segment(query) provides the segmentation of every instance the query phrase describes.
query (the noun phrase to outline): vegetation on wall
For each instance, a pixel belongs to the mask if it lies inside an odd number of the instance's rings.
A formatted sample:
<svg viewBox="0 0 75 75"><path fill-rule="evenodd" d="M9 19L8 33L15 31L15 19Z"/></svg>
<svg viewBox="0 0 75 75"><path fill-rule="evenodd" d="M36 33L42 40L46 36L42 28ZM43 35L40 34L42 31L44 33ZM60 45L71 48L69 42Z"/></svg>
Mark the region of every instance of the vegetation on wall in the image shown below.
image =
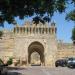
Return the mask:
<svg viewBox="0 0 75 75"><path fill-rule="evenodd" d="M13 58L9 58L9 60L7 62L8 65L11 65L13 62Z"/></svg>

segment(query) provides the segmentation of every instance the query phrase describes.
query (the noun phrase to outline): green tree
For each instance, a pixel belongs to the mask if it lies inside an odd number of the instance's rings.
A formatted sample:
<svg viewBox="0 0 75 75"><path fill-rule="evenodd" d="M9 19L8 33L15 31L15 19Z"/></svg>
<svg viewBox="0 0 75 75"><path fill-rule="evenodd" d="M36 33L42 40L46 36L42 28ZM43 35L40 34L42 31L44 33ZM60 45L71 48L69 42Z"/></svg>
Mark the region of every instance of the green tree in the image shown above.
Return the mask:
<svg viewBox="0 0 75 75"><path fill-rule="evenodd" d="M37 15L40 14L38 15L43 16L46 12L51 18L53 16L54 12L58 12L57 11L61 13L64 12L67 6L68 2L74 4L75 4L75 0L0 0L0 24L1 22L3 26L4 21L7 21L9 23L13 23L14 21L14 17L19 16L20 19L23 19L25 15L26 16L30 16L34 15L35 12Z"/></svg>
<svg viewBox="0 0 75 75"><path fill-rule="evenodd" d="M72 31L72 38L74 45L75 43L75 26Z"/></svg>
<svg viewBox="0 0 75 75"><path fill-rule="evenodd" d="M67 14L66 16L66 20L70 21L70 20L75 22L75 8L74 10Z"/></svg>
<svg viewBox="0 0 75 75"><path fill-rule="evenodd" d="M66 15L66 20L70 21L70 20L74 22L75 25L75 10L72 11ZM75 26L72 31L72 38L74 45L75 43Z"/></svg>
<svg viewBox="0 0 75 75"><path fill-rule="evenodd" d="M9 60L7 62L8 65L11 65L13 62L13 58L9 58Z"/></svg>

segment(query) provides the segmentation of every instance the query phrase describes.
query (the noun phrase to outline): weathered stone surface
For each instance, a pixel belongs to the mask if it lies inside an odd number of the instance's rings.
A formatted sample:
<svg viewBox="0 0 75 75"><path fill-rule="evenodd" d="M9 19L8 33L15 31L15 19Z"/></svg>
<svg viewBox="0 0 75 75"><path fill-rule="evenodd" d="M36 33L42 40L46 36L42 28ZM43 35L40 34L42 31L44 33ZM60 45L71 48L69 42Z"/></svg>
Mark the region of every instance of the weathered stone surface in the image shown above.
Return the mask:
<svg viewBox="0 0 75 75"><path fill-rule="evenodd" d="M35 62L39 62L39 64L46 66L54 66L55 61L60 58L73 57L75 56L75 49L74 51L75 47L72 44L58 43L56 36L56 29L55 25L48 26L48 24L42 25L44 24L39 23L38 25L31 24L33 25L26 25L29 24L28 22L27 24L21 27L18 26L14 27L14 29L13 30L9 32L10 31L4 31L4 35L3 36L1 40L0 38L0 58L2 59L6 58L4 59L7 59L11 57L12 57L16 60L14 61L20 60L20 64L22 64L22 60L23 61L27 62L24 64L27 65L25 64L30 65L31 63L31 55L33 52L37 52L40 56L40 57L39 61L35 61L35 58L34 60ZM36 57L35 54L34 57Z"/></svg>

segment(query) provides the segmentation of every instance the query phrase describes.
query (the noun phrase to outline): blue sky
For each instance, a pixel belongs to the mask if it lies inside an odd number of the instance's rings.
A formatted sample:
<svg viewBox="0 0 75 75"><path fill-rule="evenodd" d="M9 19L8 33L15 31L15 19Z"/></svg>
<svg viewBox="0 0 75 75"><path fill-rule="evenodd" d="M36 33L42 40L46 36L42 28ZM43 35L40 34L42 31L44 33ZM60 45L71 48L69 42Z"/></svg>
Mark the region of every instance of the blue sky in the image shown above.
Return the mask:
<svg viewBox="0 0 75 75"><path fill-rule="evenodd" d="M70 43L72 42L71 38L72 32L72 30L74 26L74 22L70 21L69 22L65 20L65 13L61 14L57 13L56 12L52 19L56 24L57 30L57 38L58 40L62 40L63 42Z"/></svg>
<svg viewBox="0 0 75 75"><path fill-rule="evenodd" d="M71 4L70 4L65 12L65 13L60 14L59 12L56 12L53 17L52 20L56 23L57 29L57 38L58 40L62 40L64 42L68 43L72 43L72 39L71 38L72 34L72 30L74 26L74 22L73 21L69 21L65 20L66 14L70 12L69 11L73 10L74 9L75 9L73 5Z"/></svg>
<svg viewBox="0 0 75 75"><path fill-rule="evenodd" d="M72 30L73 26L74 28L74 22L70 21L69 22L65 20L66 13L68 13L70 10L74 9L74 7L70 5L68 9L65 11L67 12L65 13L59 14L61 13L56 12L52 18L52 22L53 20L56 24L57 30L57 40L63 40L63 42L67 43L71 43L72 42L71 38L72 32L71 34ZM24 20L20 20L18 16L16 19L15 17L15 19L19 25L23 25L25 21L30 20L31 20L31 16L29 19L29 17L25 17ZM4 23L5 29L7 29L11 30L13 27L12 23L11 25L6 22ZM1 28L0 27L0 29L1 29Z"/></svg>

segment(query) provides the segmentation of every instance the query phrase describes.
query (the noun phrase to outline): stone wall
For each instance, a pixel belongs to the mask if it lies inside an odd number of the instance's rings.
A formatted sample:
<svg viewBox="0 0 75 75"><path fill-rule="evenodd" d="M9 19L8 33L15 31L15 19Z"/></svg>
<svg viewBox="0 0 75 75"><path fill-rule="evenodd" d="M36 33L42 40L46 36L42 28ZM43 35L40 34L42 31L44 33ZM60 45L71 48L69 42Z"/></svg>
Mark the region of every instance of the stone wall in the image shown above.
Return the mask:
<svg viewBox="0 0 75 75"><path fill-rule="evenodd" d="M58 48L57 55L57 59L61 58L74 57L75 57L75 46L71 43L58 43Z"/></svg>
<svg viewBox="0 0 75 75"><path fill-rule="evenodd" d="M20 61L20 62L23 61L25 62L25 60L28 66L28 49L31 43L36 42L38 42L42 44L44 48L44 54L45 60L44 62L45 66L52 66L52 68L55 64L55 62L57 59L69 57L75 57L75 46L73 44L59 43L57 42L56 33L56 28L54 24L50 24L52 25L48 27L48 24L44 25L40 23L37 27L34 23L31 27L31 25L27 23L26 25L21 27L17 26L11 31L4 31L4 35L3 36L0 40L0 58L4 60L7 59L7 60L11 57L15 58L14 59L13 63L14 62L21 60Z"/></svg>

